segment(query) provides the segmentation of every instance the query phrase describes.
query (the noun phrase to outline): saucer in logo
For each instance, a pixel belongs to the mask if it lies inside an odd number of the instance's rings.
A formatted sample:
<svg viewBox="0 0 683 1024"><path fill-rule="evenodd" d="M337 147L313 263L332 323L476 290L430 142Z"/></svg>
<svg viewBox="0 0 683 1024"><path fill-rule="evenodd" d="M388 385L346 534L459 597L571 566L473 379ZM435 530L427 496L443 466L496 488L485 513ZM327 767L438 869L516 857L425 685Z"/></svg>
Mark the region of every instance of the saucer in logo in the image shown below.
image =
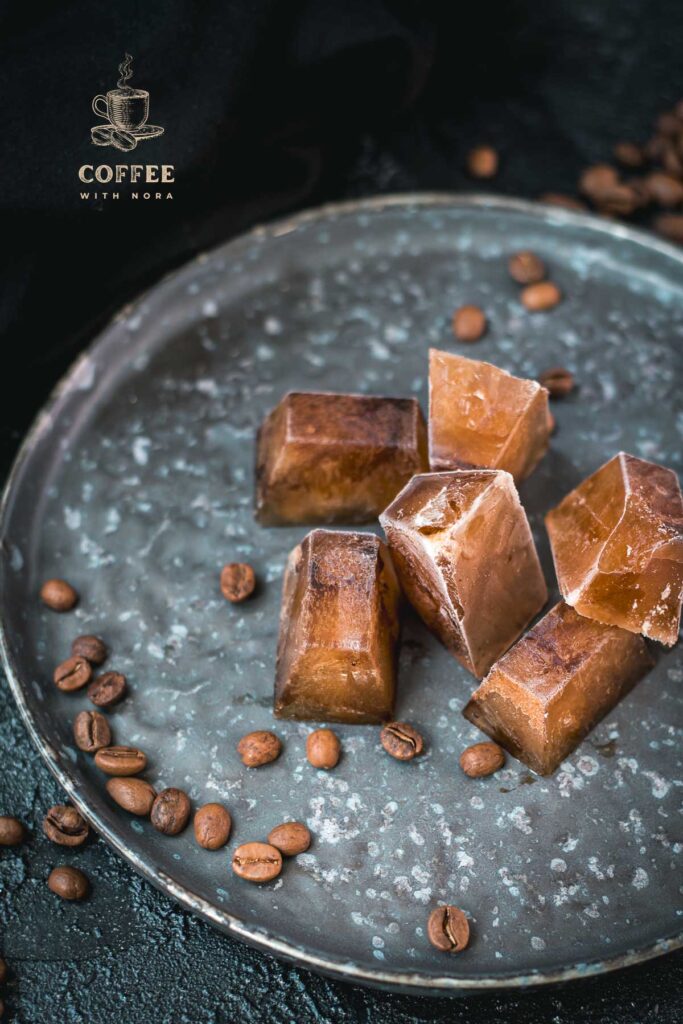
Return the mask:
<svg viewBox="0 0 683 1024"><path fill-rule="evenodd" d="M148 124L149 110L149 93L145 90L132 88L128 83L132 75L132 57L127 53L124 60L119 67L119 78L116 88L95 97L92 103L93 111L106 120L105 124L94 126L91 130L91 141L98 146L112 146L120 150L128 152L135 149L138 142L157 137L163 134L165 128Z"/></svg>

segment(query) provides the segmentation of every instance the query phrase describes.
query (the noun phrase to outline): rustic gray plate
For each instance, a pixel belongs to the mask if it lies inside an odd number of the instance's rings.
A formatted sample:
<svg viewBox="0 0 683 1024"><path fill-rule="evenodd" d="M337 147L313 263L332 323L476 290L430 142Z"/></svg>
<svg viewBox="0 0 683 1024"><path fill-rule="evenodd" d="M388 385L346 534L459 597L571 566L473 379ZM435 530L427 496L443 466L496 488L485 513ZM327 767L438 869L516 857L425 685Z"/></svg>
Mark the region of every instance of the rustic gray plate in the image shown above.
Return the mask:
<svg viewBox="0 0 683 1024"><path fill-rule="evenodd" d="M674 249L621 227L556 209L501 199L418 195L326 208L257 230L198 259L125 309L74 367L35 424L13 471L2 512L2 639L5 668L32 737L69 794L103 836L152 882L226 931L267 950L352 980L432 992L531 984L592 974L663 953L681 940L680 725L681 665L678 650L662 654L656 668L550 779L538 779L513 760L493 779L468 782L457 768L458 754L479 734L459 716L474 681L413 618L404 625L398 715L417 724L427 737L427 756L405 766L384 756L374 727L341 728L345 757L333 773L315 772L304 759L307 725L277 723L286 750L278 762L257 772L243 769L234 751L239 736L254 728L272 728L271 697L281 574L287 553L305 529L261 529L252 518L253 433L266 411L291 387L425 396L427 346L454 347L449 316L463 302L481 303L491 321L487 337L467 352L529 377L557 363L575 370L581 390L554 408L560 425L549 454L522 490L550 582L553 578L541 515L584 476L621 448L680 469L680 341L683 330L683 262ZM153 783L185 787L195 801L224 800L235 817L229 849L211 854L196 847L190 831L172 840L110 805L94 762L74 749L70 722L88 699L57 693L49 678L77 632L101 633L114 652L110 662L130 677L131 696L112 716L117 741L137 744L150 753ZM260 838L287 816L308 821L315 843L272 884L256 888L233 877L228 862L235 843ZM507 256L524 247L545 257L566 299L550 314L527 315L506 270ZM468 952L452 959L429 948L424 927L429 908L444 899L464 907L474 923ZM233 558L253 562L262 583L256 598L241 607L228 606L218 591L218 568ZM76 614L61 616L40 609L38 584L51 574L69 578L83 595Z"/></svg>

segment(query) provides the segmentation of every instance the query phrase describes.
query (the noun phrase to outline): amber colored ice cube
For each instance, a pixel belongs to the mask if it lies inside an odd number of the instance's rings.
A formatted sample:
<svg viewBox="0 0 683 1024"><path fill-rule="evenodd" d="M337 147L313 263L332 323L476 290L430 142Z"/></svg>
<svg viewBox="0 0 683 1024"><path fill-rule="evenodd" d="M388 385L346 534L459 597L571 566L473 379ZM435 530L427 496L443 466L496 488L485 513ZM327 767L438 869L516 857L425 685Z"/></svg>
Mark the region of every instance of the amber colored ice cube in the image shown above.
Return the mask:
<svg viewBox="0 0 683 1024"><path fill-rule="evenodd" d="M413 474L428 469L426 426L416 399L388 398L359 395L319 393L288 393L265 419L258 438L256 511L259 519L265 525L295 523L356 523L372 521Z"/></svg>
<svg viewBox="0 0 683 1024"><path fill-rule="evenodd" d="M670 469L621 452L572 490L546 518L560 590L564 600L583 615L639 633L671 646L677 641L683 593L683 503L677 476Z"/></svg>
<svg viewBox="0 0 683 1024"><path fill-rule="evenodd" d="M494 665L464 709L465 717L542 776L552 773L588 733L629 691L653 664L642 637L613 626L607 626L581 616L561 601Z"/></svg>
<svg viewBox="0 0 683 1024"><path fill-rule="evenodd" d="M535 381L516 377L491 364L431 348L429 376L429 459L432 470L478 467L507 470L519 482L530 474L547 450L550 436L550 423L547 390Z"/></svg>
<svg viewBox="0 0 683 1024"><path fill-rule="evenodd" d="M399 586L387 547L373 534L314 530L290 554L285 572L281 612L275 688L275 713L277 717L333 722L380 723L392 715L395 695L396 651L399 629L398 618Z"/></svg>
<svg viewBox="0 0 683 1024"><path fill-rule="evenodd" d="M426 624L467 669L479 678L484 675L495 660L516 640L547 600L547 591L529 525L510 473L492 470L465 470L415 476L380 517L403 590Z"/></svg>

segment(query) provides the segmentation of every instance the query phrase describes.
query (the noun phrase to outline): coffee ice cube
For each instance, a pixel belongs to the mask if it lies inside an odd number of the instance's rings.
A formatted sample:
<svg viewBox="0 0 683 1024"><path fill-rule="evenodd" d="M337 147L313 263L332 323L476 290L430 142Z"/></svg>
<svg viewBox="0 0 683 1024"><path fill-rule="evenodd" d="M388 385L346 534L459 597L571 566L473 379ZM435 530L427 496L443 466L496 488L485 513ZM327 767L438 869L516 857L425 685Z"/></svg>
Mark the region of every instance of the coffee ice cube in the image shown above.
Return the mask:
<svg viewBox="0 0 683 1024"><path fill-rule="evenodd" d="M378 723L392 716L395 696L396 653L399 630L398 613L400 590L388 550L380 538L371 534L314 530L290 553L284 579L276 673L274 710L277 717L331 722Z"/></svg>
<svg viewBox="0 0 683 1024"><path fill-rule="evenodd" d="M666 467L621 452L572 490L546 518L560 590L564 600L582 614L603 623L613 624L670 645L677 641L683 593L683 503L676 475Z"/></svg>
<svg viewBox="0 0 683 1024"><path fill-rule="evenodd" d="M258 519L265 525L296 523L356 523L372 521L413 474L428 469L426 427L423 416L416 399L386 398L361 395L317 393L288 393L265 419L258 437L256 510Z"/></svg>
<svg viewBox="0 0 683 1024"><path fill-rule="evenodd" d="M563 601L553 608L493 666L464 709L465 717L511 753L541 775L551 774L588 733L630 690L651 666L652 661L642 638L618 627L605 625L581 616Z"/></svg>
<svg viewBox="0 0 683 1024"><path fill-rule="evenodd" d="M432 470L478 467L507 470L519 482L530 474L547 450L551 431L547 390L535 381L516 377L491 364L431 348L429 378L429 459Z"/></svg>
<svg viewBox="0 0 683 1024"><path fill-rule="evenodd" d="M415 475L380 517L403 590L426 624L471 673L481 678L493 663L516 640L547 600L547 591L528 521L510 473L493 470L464 470L445 473Z"/></svg>

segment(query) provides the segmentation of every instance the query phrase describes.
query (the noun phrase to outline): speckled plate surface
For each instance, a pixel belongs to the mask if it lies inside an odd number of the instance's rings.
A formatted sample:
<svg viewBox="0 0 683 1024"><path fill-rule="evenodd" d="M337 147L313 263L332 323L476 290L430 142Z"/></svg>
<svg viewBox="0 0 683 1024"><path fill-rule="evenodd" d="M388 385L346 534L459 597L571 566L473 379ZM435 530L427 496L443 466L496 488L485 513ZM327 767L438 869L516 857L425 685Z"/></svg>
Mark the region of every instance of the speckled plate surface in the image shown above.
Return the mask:
<svg viewBox="0 0 683 1024"><path fill-rule="evenodd" d="M285 747L279 762L255 772L241 767L234 744L249 729L272 728L271 701L281 576L287 553L306 530L260 528L251 516L254 432L265 412L291 387L426 396L427 346L454 347L449 315L462 302L481 303L491 320L487 338L467 351L527 377L558 363L576 371L581 390L554 408L560 425L548 456L521 489L550 583L554 581L541 515L582 478L621 448L681 470L680 361L683 330L683 261L675 250L629 230L568 212L510 200L428 196L385 199L328 208L265 227L207 254L163 281L115 319L62 383L25 443L7 489L2 519L1 608L4 661L22 714L49 765L97 829L148 879L231 934L303 964L353 980L433 992L537 983L594 973L656 955L681 943L681 662L678 650L662 654L655 669L550 779L538 779L512 758L497 776L480 782L463 779L456 757L479 734L459 715L474 682L413 617L405 621L397 715L418 725L427 739L427 755L407 766L383 755L375 727L341 727L345 757L333 773L315 772L304 759L307 725L276 723ZM129 676L131 696L111 715L116 739L146 749L154 785L185 787L194 801L223 800L235 818L228 849L211 854L196 847L191 832L169 839L111 805L93 761L73 748L71 721L88 699L55 691L50 674L78 632L101 633L114 651L109 663ZM232 876L228 861L236 843L261 838L286 817L308 821L315 843L273 883L259 889ZM545 257L566 301L549 314L527 315L506 270L507 256L528 247ZM429 908L446 899L471 914L473 940L466 954L450 958L430 949L424 927ZM218 570L234 558L253 562L262 583L257 596L244 606L228 606L218 591ZM42 610L36 597L41 580L54 574L71 580L83 596L77 612L62 616Z"/></svg>

